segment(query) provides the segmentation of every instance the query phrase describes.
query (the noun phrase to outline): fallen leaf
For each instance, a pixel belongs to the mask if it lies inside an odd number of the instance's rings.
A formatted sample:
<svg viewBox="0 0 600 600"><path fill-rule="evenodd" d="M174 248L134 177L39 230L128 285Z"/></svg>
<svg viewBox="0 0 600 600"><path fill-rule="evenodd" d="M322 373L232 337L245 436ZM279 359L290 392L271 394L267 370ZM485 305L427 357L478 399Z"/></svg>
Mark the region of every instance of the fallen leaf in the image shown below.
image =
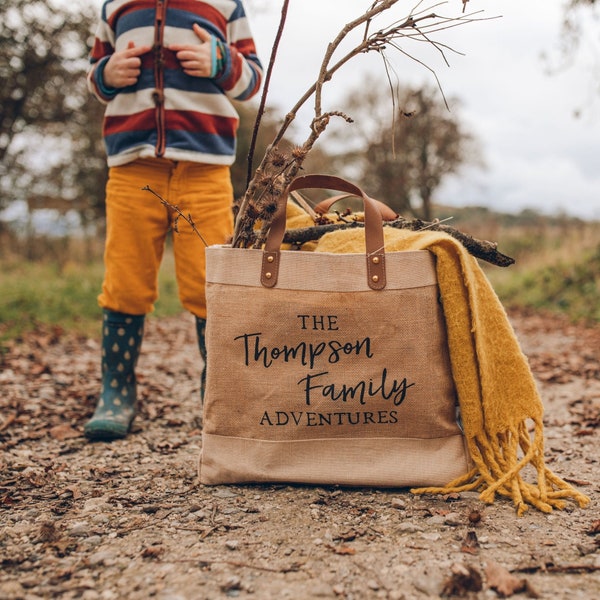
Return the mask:
<svg viewBox="0 0 600 600"><path fill-rule="evenodd" d="M149 546L144 549L142 553L142 558L157 558L164 553L164 547L159 545L155 545L153 546Z"/></svg>
<svg viewBox="0 0 600 600"><path fill-rule="evenodd" d="M335 539L347 542L355 540L358 535L358 533L354 530L350 530L345 532L341 532Z"/></svg>
<svg viewBox="0 0 600 600"><path fill-rule="evenodd" d="M480 592L483 588L483 581L482 576L478 570L470 566L456 563L451 568L452 574L444 583L441 595L444 597L449 597L454 596L463 597L467 596L469 592Z"/></svg>
<svg viewBox="0 0 600 600"><path fill-rule="evenodd" d="M476 533L473 531L468 531L466 536L462 543L461 548L461 552L471 554L477 554L480 548Z"/></svg>
<svg viewBox="0 0 600 600"><path fill-rule="evenodd" d="M352 555L356 554L356 549L348 546L338 546L331 544L327 544L326 547L331 550L336 554L341 555Z"/></svg>
<svg viewBox="0 0 600 600"><path fill-rule="evenodd" d="M74 484L65 488L65 492L70 493L72 496L74 500L78 500L82 495L81 491L78 485Z"/></svg>
<svg viewBox="0 0 600 600"><path fill-rule="evenodd" d="M81 433L77 431L67 424L63 424L52 427L49 432L51 437L56 440L63 441L67 439L71 439L81 437Z"/></svg>
<svg viewBox="0 0 600 600"><path fill-rule="evenodd" d="M579 486L587 486L592 485L592 482L591 482L587 480L583 480L571 478L565 478L565 481L572 484Z"/></svg>
<svg viewBox="0 0 600 600"><path fill-rule="evenodd" d="M600 533L600 519L592 522L590 529L587 531L588 535L595 535L599 533Z"/></svg>
<svg viewBox="0 0 600 600"><path fill-rule="evenodd" d="M517 578L513 575L504 567L494 562L487 562L485 569L485 573L488 587L495 590L500 597L509 597L526 589L526 580Z"/></svg>
<svg viewBox="0 0 600 600"><path fill-rule="evenodd" d="M45 364L41 364L39 362L38 364L34 364L31 368L30 373L32 377L38 377L43 374L47 374L51 372L49 366Z"/></svg>
<svg viewBox="0 0 600 600"><path fill-rule="evenodd" d="M459 493L452 493L442 496L442 499L446 502L451 502L458 501L462 498L461 497Z"/></svg>

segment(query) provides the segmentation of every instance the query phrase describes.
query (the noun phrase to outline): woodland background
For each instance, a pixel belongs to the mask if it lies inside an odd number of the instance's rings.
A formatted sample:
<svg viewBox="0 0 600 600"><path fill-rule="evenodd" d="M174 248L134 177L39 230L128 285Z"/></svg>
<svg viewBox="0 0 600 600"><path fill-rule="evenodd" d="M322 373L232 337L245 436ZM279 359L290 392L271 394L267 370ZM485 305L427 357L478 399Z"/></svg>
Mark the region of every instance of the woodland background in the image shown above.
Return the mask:
<svg viewBox="0 0 600 600"><path fill-rule="evenodd" d="M0 243L0 340L6 340L46 323L94 335L98 314L96 299L102 277L103 209L106 166L100 131L103 108L86 90L85 74L97 16L97 5L85 2L4 0L0 8ZM362 143L358 149L337 132L332 145L315 146L303 167L306 172L352 173L352 179L404 216L418 216L427 219L452 217L451 226L480 238L499 242L499 249L518 261L508 269L486 267L493 284L506 305L565 312L574 321L597 322L600 318L600 224L563 215L546 216L527 209L518 214L501 214L483 207L448 208L436 194L445 177L481 160L482 146L455 114L447 110L440 89L428 87L398 89L395 120L375 129L361 131L361 118L356 119ZM567 53L576 47L581 24L598 16L594 0L564 0L564 34L557 42ZM238 158L233 170L236 197L243 195L248 167L247 156L258 103L238 105L241 118ZM156 315L173 315L180 311L168 252L161 275L161 296ZM283 115L269 109L263 118L255 152L255 164L278 129ZM364 93L352 95L344 109L367 118L377 107L377 97L366 84ZM252 10L261 10L262 2L249 0ZM600 73L591 74L600 82Z"/></svg>

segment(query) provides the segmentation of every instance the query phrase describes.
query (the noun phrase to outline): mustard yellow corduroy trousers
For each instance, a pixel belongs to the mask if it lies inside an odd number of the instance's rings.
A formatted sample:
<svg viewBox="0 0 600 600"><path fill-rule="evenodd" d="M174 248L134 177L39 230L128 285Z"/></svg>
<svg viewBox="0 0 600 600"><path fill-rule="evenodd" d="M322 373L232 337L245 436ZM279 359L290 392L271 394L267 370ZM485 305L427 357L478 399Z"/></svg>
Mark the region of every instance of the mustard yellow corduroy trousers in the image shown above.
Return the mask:
<svg viewBox="0 0 600 600"><path fill-rule="evenodd" d="M158 297L158 271L162 259L167 236L178 213L166 206L153 194L141 189L148 186L173 206L177 206L185 216L191 215L197 229L208 245L225 243L233 228L232 204L233 194L229 167L151 158L142 159L110 169L106 192L106 209L107 227L105 251L105 275L101 293L98 299L101 307L113 311L135 315L142 315L151 312ZM177 223L177 232L173 232L173 245L179 297L183 307L199 318L206 319L205 284L205 245L189 224L180 218Z"/></svg>

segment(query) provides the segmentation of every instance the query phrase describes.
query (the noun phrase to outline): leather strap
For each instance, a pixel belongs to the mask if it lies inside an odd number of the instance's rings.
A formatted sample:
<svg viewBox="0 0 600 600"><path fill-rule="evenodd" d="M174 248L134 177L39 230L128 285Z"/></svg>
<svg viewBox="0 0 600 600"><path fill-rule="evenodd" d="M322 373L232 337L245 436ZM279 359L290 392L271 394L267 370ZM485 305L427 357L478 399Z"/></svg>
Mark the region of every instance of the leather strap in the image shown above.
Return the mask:
<svg viewBox="0 0 600 600"><path fill-rule="evenodd" d="M375 201L367 196L359 187L341 178L329 175L309 175L298 177L292 181L279 199L277 208L266 239L263 254L261 277L261 284L266 287L276 287L280 260L280 249L286 229L286 209L288 197L291 191L307 188L336 190L362 198L365 211L365 222L366 260L368 284L371 289L378 290L384 289L386 284L383 221L381 213Z"/></svg>

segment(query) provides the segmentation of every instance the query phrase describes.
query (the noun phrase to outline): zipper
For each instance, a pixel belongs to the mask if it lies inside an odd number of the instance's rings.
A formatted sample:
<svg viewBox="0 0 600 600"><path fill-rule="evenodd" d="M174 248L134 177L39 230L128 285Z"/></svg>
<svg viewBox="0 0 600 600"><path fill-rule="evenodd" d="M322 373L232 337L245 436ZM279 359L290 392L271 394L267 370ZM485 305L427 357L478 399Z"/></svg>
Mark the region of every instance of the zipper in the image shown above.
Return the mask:
<svg viewBox="0 0 600 600"><path fill-rule="evenodd" d="M158 158L164 155L166 143L165 120L164 89L164 31L166 16L166 10L167 0L156 0L156 9L153 52L154 56L154 70L155 88L153 92L153 99L155 106L155 115L157 134L157 139L155 149L155 153Z"/></svg>

